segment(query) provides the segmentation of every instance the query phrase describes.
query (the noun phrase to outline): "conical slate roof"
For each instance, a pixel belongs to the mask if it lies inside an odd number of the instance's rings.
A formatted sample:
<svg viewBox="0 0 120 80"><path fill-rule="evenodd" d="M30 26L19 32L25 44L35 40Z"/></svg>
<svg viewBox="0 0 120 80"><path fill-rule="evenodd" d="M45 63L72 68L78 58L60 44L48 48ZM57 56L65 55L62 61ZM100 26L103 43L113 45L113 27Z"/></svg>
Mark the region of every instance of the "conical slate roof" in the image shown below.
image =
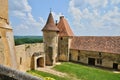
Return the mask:
<svg viewBox="0 0 120 80"><path fill-rule="evenodd" d="M67 21L64 17L65 16L61 16L60 19L60 20L57 26L60 31L59 32L59 36L74 36L74 35Z"/></svg>
<svg viewBox="0 0 120 80"><path fill-rule="evenodd" d="M50 13L47 20L46 24L42 30L43 31L59 31L59 30L55 24L54 25L54 21L51 11Z"/></svg>

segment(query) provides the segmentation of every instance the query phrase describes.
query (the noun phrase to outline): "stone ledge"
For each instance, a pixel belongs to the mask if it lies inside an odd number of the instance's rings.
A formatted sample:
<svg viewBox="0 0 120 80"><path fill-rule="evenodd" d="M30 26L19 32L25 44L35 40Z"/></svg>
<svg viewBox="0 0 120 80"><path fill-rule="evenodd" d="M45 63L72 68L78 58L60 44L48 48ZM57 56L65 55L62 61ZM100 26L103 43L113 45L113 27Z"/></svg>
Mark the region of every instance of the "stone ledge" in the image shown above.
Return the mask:
<svg viewBox="0 0 120 80"><path fill-rule="evenodd" d="M0 74L10 77L11 77L18 80L43 80L43 79L33 76L29 75L31 74L24 73L20 71L14 69L1 65L0 66Z"/></svg>

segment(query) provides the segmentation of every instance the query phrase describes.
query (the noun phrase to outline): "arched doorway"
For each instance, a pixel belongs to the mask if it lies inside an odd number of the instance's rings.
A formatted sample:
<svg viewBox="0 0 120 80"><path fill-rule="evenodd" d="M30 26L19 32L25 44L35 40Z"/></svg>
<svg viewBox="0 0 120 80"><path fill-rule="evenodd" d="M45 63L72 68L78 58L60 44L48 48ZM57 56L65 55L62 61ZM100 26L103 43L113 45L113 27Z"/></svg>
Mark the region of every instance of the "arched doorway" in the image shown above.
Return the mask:
<svg viewBox="0 0 120 80"><path fill-rule="evenodd" d="M41 57L37 59L37 68L40 67L44 67L44 57Z"/></svg>
<svg viewBox="0 0 120 80"><path fill-rule="evenodd" d="M31 61L31 69L36 70L38 69L36 68L45 67L45 53L43 52L37 52L33 54Z"/></svg>

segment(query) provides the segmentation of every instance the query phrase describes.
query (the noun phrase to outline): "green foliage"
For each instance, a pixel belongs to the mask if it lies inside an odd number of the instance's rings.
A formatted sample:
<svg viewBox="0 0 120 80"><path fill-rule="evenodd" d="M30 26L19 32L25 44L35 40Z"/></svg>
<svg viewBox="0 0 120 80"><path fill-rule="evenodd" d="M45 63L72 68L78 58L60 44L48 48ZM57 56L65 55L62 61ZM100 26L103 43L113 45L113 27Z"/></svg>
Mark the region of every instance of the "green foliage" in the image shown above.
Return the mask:
<svg viewBox="0 0 120 80"><path fill-rule="evenodd" d="M24 37L22 38L15 38L15 45L27 44L32 43L39 43L43 42L43 38L39 38L29 37L26 38Z"/></svg>

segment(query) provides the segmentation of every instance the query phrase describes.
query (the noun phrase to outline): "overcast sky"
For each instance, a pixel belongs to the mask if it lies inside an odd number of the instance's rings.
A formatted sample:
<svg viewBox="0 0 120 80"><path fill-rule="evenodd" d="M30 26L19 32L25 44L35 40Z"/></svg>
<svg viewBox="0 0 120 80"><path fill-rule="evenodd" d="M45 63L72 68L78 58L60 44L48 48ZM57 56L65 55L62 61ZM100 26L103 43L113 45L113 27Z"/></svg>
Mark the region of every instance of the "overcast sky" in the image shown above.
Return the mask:
<svg viewBox="0 0 120 80"><path fill-rule="evenodd" d="M54 20L59 20L59 16L64 15L68 22L75 35L80 36L120 36L120 0L9 0L9 17L11 26L13 27L14 35L33 35L42 36L42 34L41 30L44 26L46 22L48 15L51 7L53 15L54 16Z"/></svg>

